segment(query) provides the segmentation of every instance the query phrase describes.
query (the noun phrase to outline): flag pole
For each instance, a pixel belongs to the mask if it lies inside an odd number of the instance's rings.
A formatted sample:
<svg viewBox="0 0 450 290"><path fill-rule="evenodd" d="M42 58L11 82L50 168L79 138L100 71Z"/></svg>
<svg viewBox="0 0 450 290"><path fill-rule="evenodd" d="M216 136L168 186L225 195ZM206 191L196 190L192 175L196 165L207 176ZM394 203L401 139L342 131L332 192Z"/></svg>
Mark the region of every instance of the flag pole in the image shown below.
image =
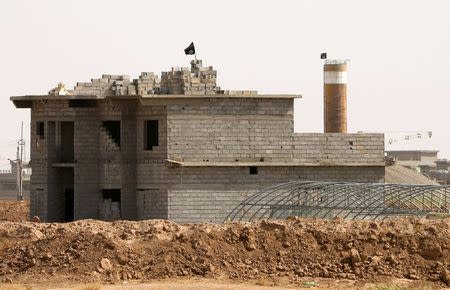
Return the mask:
<svg viewBox="0 0 450 290"><path fill-rule="evenodd" d="M194 45L194 54L195 60L197 63L197 59L195 47Z"/></svg>

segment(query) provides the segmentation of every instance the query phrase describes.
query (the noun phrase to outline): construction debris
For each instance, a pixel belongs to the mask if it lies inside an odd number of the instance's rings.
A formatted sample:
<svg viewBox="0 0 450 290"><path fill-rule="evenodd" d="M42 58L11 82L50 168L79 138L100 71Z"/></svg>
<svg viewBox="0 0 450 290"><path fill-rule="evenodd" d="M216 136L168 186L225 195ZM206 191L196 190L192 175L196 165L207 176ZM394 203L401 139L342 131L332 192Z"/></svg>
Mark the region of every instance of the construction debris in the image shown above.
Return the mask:
<svg viewBox="0 0 450 290"><path fill-rule="evenodd" d="M70 95L70 92L66 89L64 84L60 82L59 82L57 86L48 92L49 95L54 96Z"/></svg>
<svg viewBox="0 0 450 290"><path fill-rule="evenodd" d="M142 72L138 79L130 80L130 77L126 75L112 75L104 74L100 79L93 79L89 82L78 82L73 91L66 91L63 84L59 83L58 87L49 92L50 95L61 95L65 94L80 95L112 96L117 95L148 95L171 94L194 95L209 95L213 94L234 95L241 95L245 96L256 95L257 91L245 90L221 90L217 83L217 71L211 66L203 67L201 60L191 60L191 68L185 67L172 67L170 71L166 72L162 72L161 77L152 72Z"/></svg>

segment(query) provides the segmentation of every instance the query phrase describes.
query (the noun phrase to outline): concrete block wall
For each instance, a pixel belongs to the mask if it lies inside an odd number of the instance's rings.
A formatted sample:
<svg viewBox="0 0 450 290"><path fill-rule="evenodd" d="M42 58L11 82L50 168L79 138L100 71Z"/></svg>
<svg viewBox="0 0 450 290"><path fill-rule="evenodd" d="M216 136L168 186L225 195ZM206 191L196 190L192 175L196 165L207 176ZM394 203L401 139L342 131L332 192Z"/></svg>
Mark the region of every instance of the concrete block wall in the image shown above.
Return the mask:
<svg viewBox="0 0 450 290"><path fill-rule="evenodd" d="M121 153L104 151L100 136L100 129L102 125L102 120L107 120L115 118L121 120L122 107L111 109L114 104L109 107L99 101L99 106L95 107L75 108L69 107L68 100L49 100L44 102L35 101L32 108L31 137L31 161L33 172L31 179L32 186L31 215L39 215L43 221L54 219L59 216L58 211L63 208L61 195L62 188L58 182L60 178L59 173L64 169L52 167L52 164L60 162L56 157L54 144L57 137L49 132L55 132L55 129L48 130L57 126L60 122L67 121L74 122L74 215L75 219L99 217L99 208L102 195L101 188L122 188L121 179L123 174ZM38 142L36 138L36 125L37 121L44 121L45 139ZM131 215L135 214L135 202L134 209L126 211ZM133 187L132 194L136 192Z"/></svg>
<svg viewBox="0 0 450 290"><path fill-rule="evenodd" d="M73 90L69 91L73 95L95 95L99 96L114 95L132 95L136 94L136 87L130 80L129 76L123 75L102 75L102 78L95 78L88 82L78 82Z"/></svg>
<svg viewBox="0 0 450 290"><path fill-rule="evenodd" d="M32 174L30 178L30 217L37 216L41 217L41 219L46 220L47 218L47 179L48 165L45 139L38 142L36 135L36 121L45 121L45 119L41 119L32 109L30 128L30 165L32 168ZM44 134L47 136L48 126L44 126Z"/></svg>
<svg viewBox="0 0 450 290"><path fill-rule="evenodd" d="M52 167L53 163L57 162L56 145L56 124L53 120L60 113L64 106L61 102L53 101L48 101L44 102L34 102L31 117L30 155L31 159L30 164L33 170L31 178L31 189L30 216L39 216L42 220L55 221L60 217L63 209L60 202L61 198L58 194L62 185L61 181L62 177L56 169ZM36 134L36 128L37 122L44 122L44 139L38 138ZM67 117L65 113L63 119Z"/></svg>
<svg viewBox="0 0 450 290"><path fill-rule="evenodd" d="M198 163L203 165L198 166L177 168L165 168L153 179L167 180L168 200L168 218L178 222L221 222L229 211L248 195L263 187L292 180L309 180L371 182L384 182L384 139L382 134L347 134L293 133L293 99L239 99L225 98L220 100L212 99L187 103L173 104L167 106L167 128L168 158L174 160L181 160L187 164ZM249 162L258 166L258 175L249 175L249 167L241 166L224 167L220 163ZM266 166L272 162L284 162L292 166Z"/></svg>
<svg viewBox="0 0 450 290"><path fill-rule="evenodd" d="M159 105L157 106L141 106L137 109L136 124L136 178L137 202L139 209L139 219L147 219L151 218L168 219L167 203L168 205L167 184L171 180L165 180L166 175L160 173L167 171L167 115L166 106ZM145 126L144 123L148 120L158 120L159 143L150 150L144 150L145 138L144 130Z"/></svg>
<svg viewBox="0 0 450 290"><path fill-rule="evenodd" d="M224 162L284 162L308 165L328 165L361 164L366 165L383 163L384 153L384 139L382 134L332 134L311 133L293 134L293 99L237 99L225 98L220 100L215 99L194 103L190 105L174 105L168 106L168 151L169 159L181 159L185 162L201 162L205 163Z"/></svg>
<svg viewBox="0 0 450 290"><path fill-rule="evenodd" d="M195 222L222 222L226 215L243 200L257 190L275 184L295 180L346 181L353 182L384 182L384 166L316 166L312 167L302 166L257 166L258 174L250 174L248 166L211 166L185 167L171 166L166 163L154 164L141 162L137 168L140 176L148 182L145 189L137 188L138 193L139 219L160 218L173 220L180 223ZM143 181L138 179L138 184ZM146 172L145 176L141 172Z"/></svg>
<svg viewBox="0 0 450 290"><path fill-rule="evenodd" d="M98 218L102 195L102 189L121 189L122 200L121 204L122 218L129 219L136 219L138 210L136 201L137 197L136 182L138 175L136 171L137 155L145 162L159 160L158 165L163 165L160 161L167 159L166 140L166 119L163 106L137 109L137 100L130 98L130 100L98 100L97 107L75 108L69 107L68 100L39 102L35 102L32 111L32 140L31 156L33 167L32 183L33 187L33 198L31 204L32 215L38 215L44 220L56 220L60 215L59 211L64 208L63 199L57 196L63 192L58 175L62 168L53 168L52 164L60 162L57 157L55 145L57 126L61 121L70 121L74 122L74 207L75 219L86 218ZM148 119L158 119L160 131L160 144L150 151L144 150L143 122ZM109 120L121 120L121 148L112 148L107 136L102 135L102 122ZM35 125L37 121L44 121L45 139L37 142ZM150 183L144 176L141 183L140 188L148 188ZM162 203L167 203L167 198ZM47 212L52 212L50 217Z"/></svg>
<svg viewBox="0 0 450 290"><path fill-rule="evenodd" d="M250 176L248 167L197 167L169 168L167 174L172 175L172 183L168 185L168 218L174 221L182 223L199 222L222 222L230 211L246 198L260 189L274 184L296 180L346 181L353 182L384 182L384 167L275 167L258 167L258 174Z"/></svg>
<svg viewBox="0 0 450 290"><path fill-rule="evenodd" d="M138 219L169 219L168 198L168 192L166 187L160 185L154 186L159 188L150 189L152 188L143 189L138 189L137 194L137 202L139 210Z"/></svg>
<svg viewBox="0 0 450 290"><path fill-rule="evenodd" d="M156 106L138 106L136 113L136 127L135 131L136 139L136 156L138 160L144 160L167 159L167 115L166 106L160 105ZM145 121L149 120L158 120L159 142L158 146L154 146L151 150L144 150L144 146L145 142L144 138L145 136L144 130L145 122Z"/></svg>
<svg viewBox="0 0 450 290"><path fill-rule="evenodd" d="M216 86L217 72L212 66L206 67L202 67L202 60L191 60L191 69L185 67L179 68L172 68L171 71L161 73L161 93L166 94L176 94L197 95L214 94L220 90L220 88Z"/></svg>
<svg viewBox="0 0 450 290"><path fill-rule="evenodd" d="M103 100L98 102L99 121L91 130L99 134L99 145L97 148L97 154L99 158L100 176L100 180L99 189L120 189L122 185L122 153L121 155L122 148L115 143L105 128L102 127L102 121L121 121L121 129L123 129L122 114L123 106L120 102L113 100L107 101ZM113 142L114 146L109 145ZM121 137L121 144L123 142Z"/></svg>
<svg viewBox="0 0 450 290"><path fill-rule="evenodd" d="M137 94L141 95L154 94L160 93L161 89L160 85L160 81L157 75L156 75L152 72L142 72L138 79L134 80L134 83L136 87L137 93Z"/></svg>
<svg viewBox="0 0 450 290"><path fill-rule="evenodd" d="M289 141L282 141L282 144L288 144L294 160L296 162L313 163L325 165L342 164L355 165L364 164L368 165L373 164L384 164L384 138L383 134L351 133L346 134L332 133L295 133Z"/></svg>

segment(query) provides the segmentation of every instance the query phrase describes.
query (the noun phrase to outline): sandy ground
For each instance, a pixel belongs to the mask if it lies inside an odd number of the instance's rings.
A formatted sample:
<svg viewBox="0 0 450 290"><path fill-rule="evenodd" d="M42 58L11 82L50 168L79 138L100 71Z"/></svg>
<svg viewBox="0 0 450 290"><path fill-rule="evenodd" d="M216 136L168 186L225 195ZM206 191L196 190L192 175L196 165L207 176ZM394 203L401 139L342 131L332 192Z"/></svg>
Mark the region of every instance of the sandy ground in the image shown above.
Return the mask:
<svg viewBox="0 0 450 290"><path fill-rule="evenodd" d="M329 289L346 290L344 289L354 290L358 289L365 290L393 290L414 289L419 290L446 289L450 288L441 287L429 282L409 280L407 279L391 279L384 282L374 283L369 282L363 283L352 280L319 279L305 279L303 284L293 285L273 285L273 282L262 280L250 283L228 281L222 280L200 279L192 278L194 279L167 279L167 280L142 283L131 281L125 283L104 285L98 283L94 283L82 285L70 285L61 286L49 284L50 285L26 285L0 284L0 290L50 290L146 290L195 290L199 289L212 290L228 290L232 289L255 290L259 289L276 290L301 289Z"/></svg>

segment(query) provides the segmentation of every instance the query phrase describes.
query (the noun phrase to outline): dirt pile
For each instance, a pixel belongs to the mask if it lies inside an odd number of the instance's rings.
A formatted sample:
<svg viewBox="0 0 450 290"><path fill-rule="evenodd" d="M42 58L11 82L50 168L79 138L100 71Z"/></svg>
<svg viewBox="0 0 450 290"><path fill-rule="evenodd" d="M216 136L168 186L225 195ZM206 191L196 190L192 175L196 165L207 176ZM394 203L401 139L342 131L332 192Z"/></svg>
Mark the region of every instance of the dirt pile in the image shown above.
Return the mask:
<svg viewBox="0 0 450 290"><path fill-rule="evenodd" d="M0 200L0 221L20 222L27 221L29 218L29 200L25 200L21 202L15 201L10 201Z"/></svg>
<svg viewBox="0 0 450 290"><path fill-rule="evenodd" d="M167 221L114 222L110 223L91 220L86 220L65 224L25 223L0 223L0 280L7 278L13 281L27 281L46 280L55 276L77 281L115 281L135 279L142 280L158 278L191 277L217 277L248 280L281 277L295 283L302 277L323 277L339 279L376 280L386 276L433 281L437 283L450 283L450 220L403 219L381 222L360 222L341 220L318 220L294 218L286 221L266 221L247 223L180 225Z"/></svg>

